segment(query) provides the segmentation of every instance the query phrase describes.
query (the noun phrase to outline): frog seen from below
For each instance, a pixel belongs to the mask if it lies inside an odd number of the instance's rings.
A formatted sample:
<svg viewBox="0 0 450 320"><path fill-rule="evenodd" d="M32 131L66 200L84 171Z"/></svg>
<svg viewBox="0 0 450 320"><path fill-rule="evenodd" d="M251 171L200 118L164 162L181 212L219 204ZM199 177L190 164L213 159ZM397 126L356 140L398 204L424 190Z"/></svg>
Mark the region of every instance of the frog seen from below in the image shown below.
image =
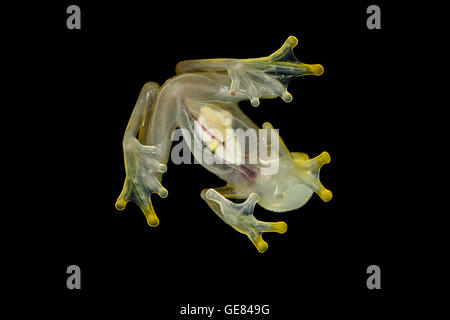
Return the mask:
<svg viewBox="0 0 450 320"><path fill-rule="evenodd" d="M315 191L325 203L332 198L332 193L321 185L319 174L322 165L330 162L330 155L326 151L311 159L306 153L290 152L270 123L263 124L263 131L243 113L238 106L239 101L250 100L252 106L258 106L261 99L281 97L285 102L291 102L292 96L287 90L288 82L297 76L310 75L320 76L324 68L318 64L304 64L297 60L292 51L299 41L294 36L290 36L279 50L266 57L249 59L212 59L180 61L176 67L176 76L166 81L162 87L153 82L146 83L141 91L125 132L123 143L126 177L123 189L116 203L117 210L123 210L128 201L135 202L142 209L150 226L156 227L159 223L150 198L153 192L165 199L169 192L160 184L167 167L172 143L172 134L178 127L182 130L183 136L195 158L201 158L200 163L208 170L228 183L223 187L203 189L200 196L220 218L238 231L248 236L259 252L267 251L268 245L261 237L264 232L286 233L287 225L283 222L265 222L257 220L252 214L256 203L266 209L277 213L298 209L308 201ZM236 203L229 199L237 199Z"/></svg>

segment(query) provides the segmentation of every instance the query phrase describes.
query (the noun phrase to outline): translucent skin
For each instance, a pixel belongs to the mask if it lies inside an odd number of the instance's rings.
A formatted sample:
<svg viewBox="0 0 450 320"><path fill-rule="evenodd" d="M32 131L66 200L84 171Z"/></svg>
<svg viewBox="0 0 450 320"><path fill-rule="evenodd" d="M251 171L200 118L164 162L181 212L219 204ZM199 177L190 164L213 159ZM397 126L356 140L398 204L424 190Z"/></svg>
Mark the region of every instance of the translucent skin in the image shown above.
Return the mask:
<svg viewBox="0 0 450 320"><path fill-rule="evenodd" d="M208 170L227 182L225 187L202 189L201 196L218 216L238 231L248 236L259 252L264 252L269 247L262 237L263 232L285 233L287 226L284 222L265 222L257 220L252 214L256 203L270 211L281 212L298 209L306 203L315 191L325 202L332 198L331 192L323 187L319 179L320 167L331 160L327 151L310 160L306 153L290 152L269 122L263 125L264 132L247 144L258 144L258 148L245 148L245 142L227 134L230 129L256 133L260 128L249 119L238 107L239 101L249 100L253 106L259 106L260 99L281 97L286 103L292 101L292 95L286 91L289 81L297 76L308 75L321 75L324 68L320 65L310 65L299 62L291 51L299 42L291 35L280 49L268 57L249 59L211 59L182 61L176 65L176 76L166 81L162 87L152 81L144 85L130 119L124 136L123 143L126 177L123 189L116 203L117 210L123 210L129 200L139 205L146 217L149 225L155 227L159 222L150 199L152 192L165 199L169 192L160 184L170 155L172 133L177 128L183 129L183 135L195 157L203 156L200 162ZM256 150L266 149L269 158L262 157ZM228 199L247 199L239 204ZM201 153L195 148L196 144L201 146ZM269 173L265 173L269 168L277 168Z"/></svg>

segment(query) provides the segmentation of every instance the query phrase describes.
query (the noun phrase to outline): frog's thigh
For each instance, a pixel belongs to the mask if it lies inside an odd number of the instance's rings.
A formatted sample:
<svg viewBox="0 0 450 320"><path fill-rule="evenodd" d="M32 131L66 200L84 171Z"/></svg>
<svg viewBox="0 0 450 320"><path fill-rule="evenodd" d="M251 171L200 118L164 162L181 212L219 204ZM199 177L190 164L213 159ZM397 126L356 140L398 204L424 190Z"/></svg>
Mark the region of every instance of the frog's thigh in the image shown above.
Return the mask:
<svg viewBox="0 0 450 320"><path fill-rule="evenodd" d="M227 196L237 198L245 198L244 194L240 194L230 187L226 186L221 188L211 189L205 189L201 191L201 196L215 213L224 221L238 231L248 236L259 252L267 251L268 245L262 238L262 232L271 232L284 233L287 229L286 223L282 222L265 222L257 220L253 215L253 211L256 204L259 200L259 196L255 193L251 193L243 203L235 203L225 198Z"/></svg>

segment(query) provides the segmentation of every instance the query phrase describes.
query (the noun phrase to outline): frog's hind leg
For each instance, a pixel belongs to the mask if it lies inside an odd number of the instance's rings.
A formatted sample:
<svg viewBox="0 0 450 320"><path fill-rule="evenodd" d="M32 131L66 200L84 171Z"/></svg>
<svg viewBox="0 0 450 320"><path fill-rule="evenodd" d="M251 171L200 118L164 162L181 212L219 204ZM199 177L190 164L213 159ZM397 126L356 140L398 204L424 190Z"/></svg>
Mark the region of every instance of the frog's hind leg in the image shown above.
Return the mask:
<svg viewBox="0 0 450 320"><path fill-rule="evenodd" d="M250 193L247 198L246 195L237 193L234 188L225 185L225 187L213 189L205 189L201 191L201 196L215 213L224 221L238 231L248 236L259 252L267 251L268 245L262 238L262 233L269 232L285 233L287 229L286 222L265 222L257 220L253 214L254 208L260 197L255 193ZM247 199L242 203L235 203L224 197L242 199Z"/></svg>
<svg viewBox="0 0 450 320"><path fill-rule="evenodd" d="M122 191L117 200L115 206L120 211L125 209L127 203L131 201L137 204L141 209L146 217L148 224L154 227L159 224L159 220L153 208L150 198L152 193L157 193L160 197L165 198L169 192L160 184L160 177L167 169L166 165L158 161L157 156L159 153L158 147L152 146L144 145L145 133L147 128L147 124L157 98L159 91L159 85L153 82L145 84L141 92L126 129L123 141L123 148L126 173L126 177Z"/></svg>
<svg viewBox="0 0 450 320"><path fill-rule="evenodd" d="M258 106L260 103L259 99L280 97L286 102L291 102L293 97L287 90L288 85L291 80L299 76L311 75L320 76L324 71L323 65L317 64L308 64L300 62L294 55L293 50L297 45L298 41L296 37L290 35L284 43L281 48L268 56L259 58L241 59L211 59L189 60L179 62L176 67L176 74L191 72L227 72L231 81L229 88L229 95L250 100L252 106Z"/></svg>

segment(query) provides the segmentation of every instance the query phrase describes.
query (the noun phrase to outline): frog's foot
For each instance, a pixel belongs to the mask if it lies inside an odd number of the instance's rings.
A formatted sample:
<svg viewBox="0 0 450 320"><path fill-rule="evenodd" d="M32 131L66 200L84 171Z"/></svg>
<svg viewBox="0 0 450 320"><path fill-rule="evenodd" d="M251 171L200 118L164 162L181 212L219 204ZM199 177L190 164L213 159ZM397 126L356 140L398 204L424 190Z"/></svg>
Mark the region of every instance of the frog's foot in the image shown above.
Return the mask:
<svg viewBox="0 0 450 320"><path fill-rule="evenodd" d="M232 81L229 94L234 95L241 90L249 99L254 107L259 106L259 97L263 98L268 97L279 96L286 102L292 102L292 95L287 91L287 87L290 81L297 76L310 75L321 75L323 72L323 67L319 64L305 64L299 61L295 56L292 49L298 44L297 38L291 35L279 50L267 57L250 59L235 60L230 62L228 68L228 73Z"/></svg>
<svg viewBox="0 0 450 320"><path fill-rule="evenodd" d="M319 64L306 64L299 61L295 56L292 49L299 43L295 36L290 36L279 50L266 57L246 59L207 59L182 61L177 64L176 69L177 74L189 72L204 71L208 72L215 71L227 71L231 79L230 91L230 95L239 98L247 97L255 107L259 105L259 98L273 98L279 96L286 102L292 101L292 96L287 90L287 86L292 79L299 76L308 75L321 75L325 69Z"/></svg>
<svg viewBox="0 0 450 320"><path fill-rule="evenodd" d="M319 176L321 167L325 164L329 163L331 159L328 152L323 152L315 158L308 160L301 160L303 159L293 157L297 171L304 184L317 193L324 202L329 202L332 198L332 192L324 187L320 181Z"/></svg>
<svg viewBox="0 0 450 320"><path fill-rule="evenodd" d="M262 238L262 233L269 232L285 233L287 229L287 226L285 222L265 222L257 220L253 215L253 212L255 205L260 199L256 193L251 193L245 202L241 203L235 203L227 199L222 195L212 188L202 192L202 196L215 213L220 217L228 224L240 232L247 235L260 253L267 251L268 245Z"/></svg>
<svg viewBox="0 0 450 320"><path fill-rule="evenodd" d="M331 161L331 158L328 152L323 152L318 156L312 159L305 153L295 152L290 152L277 132L269 122L265 122L262 127L272 133L268 136L268 144L272 150L274 147L274 142L278 140L278 145L275 145L275 150L279 153L280 157L289 157L294 163L294 167L298 177L300 178L301 182L313 191L318 194L321 199L326 202L330 201L332 197L332 192L324 187L320 181L319 176L321 167Z"/></svg>
<svg viewBox="0 0 450 320"><path fill-rule="evenodd" d="M124 140L124 153L126 173L126 178L123 189L116 202L115 207L119 210L124 210L127 202L131 201L137 204L143 212L150 226L155 227L159 224L159 220L153 208L150 197L152 193L156 193L163 198L167 197L168 192L161 184L158 175L167 171L166 165L159 162L155 159L155 155L159 152L157 146L144 146L134 137Z"/></svg>

